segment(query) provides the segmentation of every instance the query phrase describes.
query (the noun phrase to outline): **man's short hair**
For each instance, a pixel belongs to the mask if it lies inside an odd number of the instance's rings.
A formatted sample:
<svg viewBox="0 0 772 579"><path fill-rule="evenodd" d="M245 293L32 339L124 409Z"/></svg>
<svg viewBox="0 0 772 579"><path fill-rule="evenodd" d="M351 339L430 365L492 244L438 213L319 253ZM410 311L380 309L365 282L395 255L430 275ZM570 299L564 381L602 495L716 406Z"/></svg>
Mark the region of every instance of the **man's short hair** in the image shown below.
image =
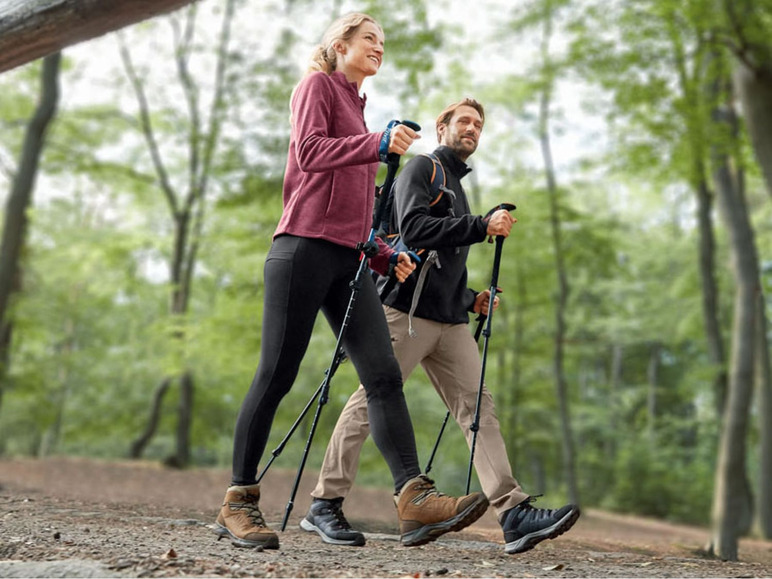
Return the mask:
<svg viewBox="0 0 772 579"><path fill-rule="evenodd" d="M483 123L485 122L485 115L483 105L474 99L468 97L449 105L437 116L435 127L437 129L442 125L448 126L451 119L458 108L462 106L468 106L474 109L479 113ZM439 143L440 140L440 135L439 130L437 130L437 137Z"/></svg>

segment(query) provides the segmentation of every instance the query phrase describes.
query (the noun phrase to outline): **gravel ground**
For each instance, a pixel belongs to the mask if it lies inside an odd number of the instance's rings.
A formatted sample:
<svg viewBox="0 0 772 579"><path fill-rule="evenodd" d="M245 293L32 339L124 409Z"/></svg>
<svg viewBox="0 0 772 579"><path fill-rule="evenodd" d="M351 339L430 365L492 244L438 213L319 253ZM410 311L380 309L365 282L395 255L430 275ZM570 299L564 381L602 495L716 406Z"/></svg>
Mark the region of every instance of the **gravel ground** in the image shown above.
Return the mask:
<svg viewBox="0 0 772 579"><path fill-rule="evenodd" d="M280 533L281 549L261 551L238 548L225 540L219 541L210 529L227 483L227 471L210 469L168 470L152 464L57 458L44 460L0 460L0 577L737 577L772 577L772 541L742 540L739 564L702 558L698 551L708 538L708 530L595 511L586 512L572 530L555 540L543 542L532 551L514 556L504 554L502 534L491 511L465 531L446 535L434 543L415 548L401 547L398 541L395 512L388 490L359 487L346 502L346 512L353 525L366 533L367 543L365 547L340 547L323 544L316 535L299 530L298 523L308 508L313 473L306 473L286 530ZM265 477L261 506L268 520L278 531L295 472L277 471Z"/></svg>

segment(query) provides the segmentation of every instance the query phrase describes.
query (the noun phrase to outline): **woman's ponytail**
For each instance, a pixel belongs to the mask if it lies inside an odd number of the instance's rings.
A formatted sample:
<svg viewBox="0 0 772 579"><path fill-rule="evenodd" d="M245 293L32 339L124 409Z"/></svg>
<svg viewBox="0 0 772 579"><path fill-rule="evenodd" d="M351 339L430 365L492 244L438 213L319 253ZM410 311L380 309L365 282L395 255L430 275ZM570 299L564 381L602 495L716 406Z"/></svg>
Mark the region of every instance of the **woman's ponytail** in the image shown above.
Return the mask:
<svg viewBox="0 0 772 579"><path fill-rule="evenodd" d="M330 75L336 68L337 60L337 56L332 46L326 47L321 44L317 45L312 54L309 63L308 72L320 71Z"/></svg>

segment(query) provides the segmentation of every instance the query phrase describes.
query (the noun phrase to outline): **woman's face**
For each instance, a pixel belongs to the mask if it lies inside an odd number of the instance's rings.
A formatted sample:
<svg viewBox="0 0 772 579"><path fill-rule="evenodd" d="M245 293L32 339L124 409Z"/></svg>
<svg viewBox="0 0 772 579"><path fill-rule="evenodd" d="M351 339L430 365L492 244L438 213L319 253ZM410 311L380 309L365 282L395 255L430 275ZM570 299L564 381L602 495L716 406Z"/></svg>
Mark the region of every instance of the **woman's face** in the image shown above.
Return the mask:
<svg viewBox="0 0 772 579"><path fill-rule="evenodd" d="M369 21L365 21L359 26L351 39L346 42L341 41L335 48L338 53L338 62L337 69L345 74L349 81L354 82L360 85L365 78L376 74L381 66L384 50L384 36L379 26Z"/></svg>

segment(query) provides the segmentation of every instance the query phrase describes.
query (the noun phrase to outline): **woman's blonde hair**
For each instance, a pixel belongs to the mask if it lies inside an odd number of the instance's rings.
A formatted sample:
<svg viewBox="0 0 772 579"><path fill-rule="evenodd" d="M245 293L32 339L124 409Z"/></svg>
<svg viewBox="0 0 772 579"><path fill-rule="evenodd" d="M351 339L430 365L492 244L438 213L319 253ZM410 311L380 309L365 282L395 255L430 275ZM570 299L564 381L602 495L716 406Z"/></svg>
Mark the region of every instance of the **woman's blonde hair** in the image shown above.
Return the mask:
<svg viewBox="0 0 772 579"><path fill-rule="evenodd" d="M321 71L329 75L337 69L337 55L332 45L339 41L348 42L354 35L363 22L371 22L380 28L380 24L372 17L363 13L354 12L341 16L330 25L324 35L321 42L313 51L307 72Z"/></svg>

